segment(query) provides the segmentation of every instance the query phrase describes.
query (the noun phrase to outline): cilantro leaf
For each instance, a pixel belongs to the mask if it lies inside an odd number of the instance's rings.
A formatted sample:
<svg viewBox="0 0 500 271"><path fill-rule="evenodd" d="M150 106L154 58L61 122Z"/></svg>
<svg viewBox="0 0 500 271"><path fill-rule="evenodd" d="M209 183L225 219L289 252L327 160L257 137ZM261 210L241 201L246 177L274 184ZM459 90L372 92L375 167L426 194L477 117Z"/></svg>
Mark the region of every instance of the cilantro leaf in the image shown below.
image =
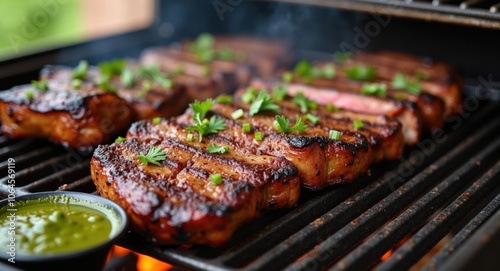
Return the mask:
<svg viewBox="0 0 500 271"><path fill-rule="evenodd" d="M274 123L275 129L284 133L287 133L292 131L296 131L303 132L307 129L307 125L304 124L301 117L299 116L296 117L296 122L294 126L290 127L290 120L284 117L285 116L276 115L276 119Z"/></svg>
<svg viewBox="0 0 500 271"><path fill-rule="evenodd" d="M48 90L48 84L47 79L42 79L38 81L36 80L32 80L30 84L38 90L44 92Z"/></svg>
<svg viewBox="0 0 500 271"><path fill-rule="evenodd" d="M228 146L218 146L214 143L212 144L207 146L207 149L209 153L216 153L223 154L229 151L230 149L230 147Z"/></svg>
<svg viewBox="0 0 500 271"><path fill-rule="evenodd" d="M245 103L249 103L253 102L258 94L257 89L251 86L249 86L246 90L244 94L242 95L241 100Z"/></svg>
<svg viewBox="0 0 500 271"><path fill-rule="evenodd" d="M81 60L78 65L73 71L72 76L73 79L83 79L85 78L89 67L89 63L85 60Z"/></svg>
<svg viewBox="0 0 500 271"><path fill-rule="evenodd" d="M156 147L152 146L149 150L147 154L143 154L141 151L140 153L137 157L144 165L148 165L149 162L158 166L161 166L160 161L164 161L166 158L166 153L162 150L160 146Z"/></svg>
<svg viewBox="0 0 500 271"><path fill-rule="evenodd" d="M252 116L262 111L272 111L278 113L279 111L279 106L273 103L271 98L269 94L268 94L266 90L261 90L258 95L252 103L249 110L249 115Z"/></svg>
<svg viewBox="0 0 500 271"><path fill-rule="evenodd" d="M144 78L151 79L158 84L163 87L168 89L172 87L173 86L173 82L169 79L162 75L159 65L152 65L150 66L141 66L138 73L140 74L138 75Z"/></svg>
<svg viewBox="0 0 500 271"><path fill-rule="evenodd" d="M355 65L345 70L344 71L347 77L354 80L363 81L367 81L375 79L377 76L377 71L375 67L368 65Z"/></svg>
<svg viewBox="0 0 500 271"><path fill-rule="evenodd" d="M209 110L210 110L214 103L213 99L210 98L201 103L199 100L195 100L194 102L189 104L189 106L193 111L196 115L196 113L200 114L200 119L206 118L205 117L206 115Z"/></svg>
<svg viewBox="0 0 500 271"><path fill-rule="evenodd" d="M280 84L281 85L278 85L274 86L273 90L271 94L273 100L278 101L283 101L287 94L287 90L286 87Z"/></svg>
<svg viewBox="0 0 500 271"><path fill-rule="evenodd" d="M419 76L415 76L413 80L411 81L409 80L407 76L401 73L397 73L394 77L392 82L392 86L396 89L402 89L407 91L413 94L418 95L422 92L419 80Z"/></svg>
<svg viewBox="0 0 500 271"><path fill-rule="evenodd" d="M387 85L384 83L366 83L365 85L364 83L361 89L361 93L368 95L373 95L381 97L386 97L387 95Z"/></svg>
<svg viewBox="0 0 500 271"><path fill-rule="evenodd" d="M98 67L103 76L108 80L115 75L120 75L125 67L126 65L126 60L124 59L115 59L117 60L113 60L104 62L98 64Z"/></svg>
<svg viewBox="0 0 500 271"><path fill-rule="evenodd" d="M206 135L216 133L225 129L226 125L223 119L216 116L212 116L209 121L205 118L202 119L200 113L195 113L193 116L193 120L195 121L195 125L191 125L185 129L189 132L194 131L198 132L199 138L199 142L201 142L204 135Z"/></svg>
<svg viewBox="0 0 500 271"><path fill-rule="evenodd" d="M121 83L126 87L130 88L134 86L135 82L135 80L134 75L132 70L128 68L124 68L120 76Z"/></svg>
<svg viewBox="0 0 500 271"><path fill-rule="evenodd" d="M316 102L313 101L306 98L302 92L298 92L295 96L293 100L293 104L297 105L301 108L301 112L303 113L307 113L308 109L317 109L318 106Z"/></svg>

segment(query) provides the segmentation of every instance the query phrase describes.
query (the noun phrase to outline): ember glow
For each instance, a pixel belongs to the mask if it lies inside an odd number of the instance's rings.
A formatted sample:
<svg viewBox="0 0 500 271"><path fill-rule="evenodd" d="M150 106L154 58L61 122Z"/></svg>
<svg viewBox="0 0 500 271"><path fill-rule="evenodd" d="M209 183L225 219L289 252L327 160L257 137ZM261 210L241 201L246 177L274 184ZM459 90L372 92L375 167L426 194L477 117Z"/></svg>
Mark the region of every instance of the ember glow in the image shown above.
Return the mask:
<svg viewBox="0 0 500 271"><path fill-rule="evenodd" d="M160 271L166 271L171 269L172 267L171 265L155 259L146 255L134 252L128 249L118 246L114 246L111 251L110 258L117 257L122 257L130 254L134 254L137 258L136 266L136 270L141 271L147 271L151 270Z"/></svg>

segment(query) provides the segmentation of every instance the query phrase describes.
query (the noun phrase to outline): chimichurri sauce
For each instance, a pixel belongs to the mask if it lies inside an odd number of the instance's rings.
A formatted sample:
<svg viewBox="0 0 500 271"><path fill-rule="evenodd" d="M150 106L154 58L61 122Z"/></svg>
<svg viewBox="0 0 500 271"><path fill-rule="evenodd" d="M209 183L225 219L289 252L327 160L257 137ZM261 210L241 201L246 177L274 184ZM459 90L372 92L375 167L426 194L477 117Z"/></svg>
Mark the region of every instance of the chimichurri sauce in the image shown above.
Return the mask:
<svg viewBox="0 0 500 271"><path fill-rule="evenodd" d="M24 254L39 255L57 254L71 252L81 250L101 243L110 238L112 230L112 224L105 214L99 211L86 206L69 203L51 202L40 202L40 200L29 200L23 202L22 206L18 206L15 215L15 242L17 252ZM8 216L12 213L7 211L0 213L0 225L1 229L5 229L9 228L10 221ZM3 245L9 242L9 235L2 232L0 238L0 244L4 247Z"/></svg>

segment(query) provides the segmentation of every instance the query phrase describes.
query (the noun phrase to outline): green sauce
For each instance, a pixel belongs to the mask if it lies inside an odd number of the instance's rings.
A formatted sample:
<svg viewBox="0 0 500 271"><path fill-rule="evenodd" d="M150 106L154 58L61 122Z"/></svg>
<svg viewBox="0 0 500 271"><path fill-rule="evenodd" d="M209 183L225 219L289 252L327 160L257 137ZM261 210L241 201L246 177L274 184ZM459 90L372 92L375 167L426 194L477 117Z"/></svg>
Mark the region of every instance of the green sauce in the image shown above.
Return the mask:
<svg viewBox="0 0 500 271"><path fill-rule="evenodd" d="M16 204L17 211L13 212L8 211L3 207L0 214L0 244L2 247L9 242L9 236L5 230L9 228L10 222L8 215L15 212L15 236L16 250L18 253L34 255L45 255L66 253L80 250L94 246L104 242L111 237L113 230L113 223L107 218L105 213L95 209L92 204L92 208L86 206L77 200L61 196L42 199L23 201Z"/></svg>

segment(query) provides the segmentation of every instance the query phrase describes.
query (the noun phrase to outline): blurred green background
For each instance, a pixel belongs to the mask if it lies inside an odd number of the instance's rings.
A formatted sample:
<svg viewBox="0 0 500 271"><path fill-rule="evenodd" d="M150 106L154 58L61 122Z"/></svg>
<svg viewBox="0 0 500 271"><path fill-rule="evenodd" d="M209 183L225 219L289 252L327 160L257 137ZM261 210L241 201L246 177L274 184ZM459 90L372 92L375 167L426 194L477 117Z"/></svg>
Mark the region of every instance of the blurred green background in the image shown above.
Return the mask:
<svg viewBox="0 0 500 271"><path fill-rule="evenodd" d="M69 0L60 1L56 0L0 0L0 7L1 14L0 19L0 44L0 59L4 59L44 49L78 42L84 40L83 17L81 6L82 2Z"/></svg>

